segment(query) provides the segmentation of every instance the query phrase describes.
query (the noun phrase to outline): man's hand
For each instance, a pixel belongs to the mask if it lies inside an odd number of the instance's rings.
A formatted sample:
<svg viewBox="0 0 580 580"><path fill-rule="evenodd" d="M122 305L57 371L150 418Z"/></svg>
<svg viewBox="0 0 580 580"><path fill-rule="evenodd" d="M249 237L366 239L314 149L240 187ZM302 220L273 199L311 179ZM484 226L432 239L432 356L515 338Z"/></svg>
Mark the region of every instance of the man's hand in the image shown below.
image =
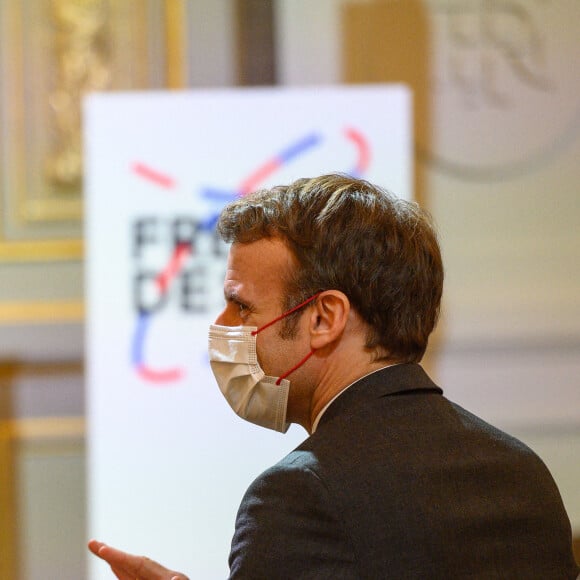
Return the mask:
<svg viewBox="0 0 580 580"><path fill-rule="evenodd" d="M168 569L146 557L132 555L116 549L96 540L92 540L87 544L91 552L108 563L116 577L120 580L189 580L186 576L182 574Z"/></svg>

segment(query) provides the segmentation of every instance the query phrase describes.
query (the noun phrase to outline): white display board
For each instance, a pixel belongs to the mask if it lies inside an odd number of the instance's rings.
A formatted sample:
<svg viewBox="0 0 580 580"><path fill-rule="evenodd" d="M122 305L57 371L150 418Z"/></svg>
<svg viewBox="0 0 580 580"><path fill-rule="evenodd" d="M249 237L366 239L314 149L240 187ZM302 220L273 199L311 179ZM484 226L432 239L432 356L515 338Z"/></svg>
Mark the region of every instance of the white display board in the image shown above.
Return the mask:
<svg viewBox="0 0 580 580"><path fill-rule="evenodd" d="M207 354L207 329L223 306L222 285L227 248L215 235L214 225L221 208L228 201L257 188L328 172L351 173L379 184L406 198L412 193L411 97L402 85L294 89L248 89L170 93L111 93L90 96L85 103L87 356L88 478L89 536L134 553L145 554L173 568L205 580L227 577L227 560L237 507L247 486L264 469L278 460L307 436L301 428L293 426L286 435L260 429L236 417L220 393L209 368ZM112 578L106 565L91 556L89 578Z"/></svg>

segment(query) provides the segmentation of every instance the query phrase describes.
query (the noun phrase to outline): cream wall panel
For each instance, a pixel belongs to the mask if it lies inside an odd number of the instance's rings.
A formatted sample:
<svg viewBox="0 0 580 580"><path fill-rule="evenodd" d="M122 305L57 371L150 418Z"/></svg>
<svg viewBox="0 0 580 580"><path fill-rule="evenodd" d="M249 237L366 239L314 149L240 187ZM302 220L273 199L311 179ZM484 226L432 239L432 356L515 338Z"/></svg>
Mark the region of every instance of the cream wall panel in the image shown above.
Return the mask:
<svg viewBox="0 0 580 580"><path fill-rule="evenodd" d="M342 74L340 8L347 0L318 0L314 3L310 0L275 0L276 52L278 80L281 85L333 84L341 82Z"/></svg>
<svg viewBox="0 0 580 580"><path fill-rule="evenodd" d="M565 153L541 170L534 170L524 176L500 182L471 184L429 170L430 204L439 226L447 273L445 296L445 331L449 341L485 341L510 340L538 342L566 337L580 337L580 261L576 258L580 243L580 197L578 189L579 178L580 138Z"/></svg>
<svg viewBox="0 0 580 580"><path fill-rule="evenodd" d="M21 431L15 439L15 464L19 484L17 505L19 558L19 572L21 580L44 580L48 578L58 578L64 580L80 580L86 577L86 535L85 466L83 432L74 419L53 419L49 421L24 421Z"/></svg>
<svg viewBox="0 0 580 580"><path fill-rule="evenodd" d="M82 301L84 292L84 270L80 262L58 262L40 267L36 264L17 262L0 265L0 303L20 301L27 301L36 302L40 301L73 300Z"/></svg>
<svg viewBox="0 0 580 580"><path fill-rule="evenodd" d="M188 87L213 87L230 86L235 84L236 74L235 33L235 16L234 12L235 4L234 0L188 0L186 4L187 12L187 21Z"/></svg>

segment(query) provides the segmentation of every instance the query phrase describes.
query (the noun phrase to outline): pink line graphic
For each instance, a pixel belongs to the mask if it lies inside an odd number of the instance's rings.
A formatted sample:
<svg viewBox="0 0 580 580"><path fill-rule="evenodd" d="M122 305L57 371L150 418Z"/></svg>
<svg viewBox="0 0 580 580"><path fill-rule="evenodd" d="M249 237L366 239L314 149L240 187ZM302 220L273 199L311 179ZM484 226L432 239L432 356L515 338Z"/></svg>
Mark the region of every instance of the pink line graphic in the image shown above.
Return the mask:
<svg viewBox="0 0 580 580"><path fill-rule="evenodd" d="M152 314L148 312L141 312L136 326L132 344L132 362L139 376L148 381L159 385L177 381L182 378L184 373L182 369L178 368L174 368L163 370L158 370L150 368L144 361L144 351L145 339L151 322ZM180 244L175 249L167 265L155 280L156 285L160 295L164 295L168 290L173 279L178 275L187 259L191 253L191 247L187 244Z"/></svg>
<svg viewBox="0 0 580 580"><path fill-rule="evenodd" d="M191 253L191 249L189 245L185 244L178 245L165 269L157 276L156 281L161 294L166 292L171 281L180 271L182 269L183 265Z"/></svg>
<svg viewBox="0 0 580 580"><path fill-rule="evenodd" d="M358 158L354 168L350 173L352 176L357 177L361 176L368 168L371 159L370 148L368 142L362 133L353 128L347 127L344 131L346 137L354 143L358 152Z"/></svg>
<svg viewBox="0 0 580 580"><path fill-rule="evenodd" d="M134 172L141 177L159 186L169 189L174 188L176 184L175 180L171 177L156 170L140 162L136 162L131 166Z"/></svg>

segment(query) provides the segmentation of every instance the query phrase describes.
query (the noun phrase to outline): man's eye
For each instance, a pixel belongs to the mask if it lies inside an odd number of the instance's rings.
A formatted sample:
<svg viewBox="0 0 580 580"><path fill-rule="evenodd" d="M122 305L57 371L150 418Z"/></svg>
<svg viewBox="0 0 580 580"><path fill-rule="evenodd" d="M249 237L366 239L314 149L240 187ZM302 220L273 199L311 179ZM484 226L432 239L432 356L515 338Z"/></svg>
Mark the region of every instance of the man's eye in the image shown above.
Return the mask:
<svg viewBox="0 0 580 580"><path fill-rule="evenodd" d="M240 315L247 314L249 311L249 309L247 305L238 302L237 304L239 312Z"/></svg>

